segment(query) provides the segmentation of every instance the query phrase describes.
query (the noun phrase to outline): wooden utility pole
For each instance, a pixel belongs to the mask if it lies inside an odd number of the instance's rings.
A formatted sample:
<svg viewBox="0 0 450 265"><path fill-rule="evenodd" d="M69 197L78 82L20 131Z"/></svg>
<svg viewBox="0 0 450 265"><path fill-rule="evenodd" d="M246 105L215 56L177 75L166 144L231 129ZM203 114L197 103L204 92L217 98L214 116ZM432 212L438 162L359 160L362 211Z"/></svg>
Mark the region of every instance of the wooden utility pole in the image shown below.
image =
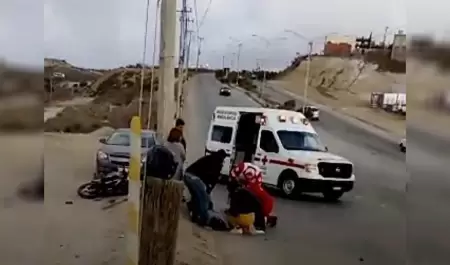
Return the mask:
<svg viewBox="0 0 450 265"><path fill-rule="evenodd" d="M139 265L175 265L175 259L179 215L184 186L182 181L156 179L158 178L148 177L145 183L145 192L142 204L143 204L142 223L140 242L140 260Z"/></svg>
<svg viewBox="0 0 450 265"><path fill-rule="evenodd" d="M184 186L181 181L167 180L159 179L148 175L144 177L143 194L141 204L142 211L140 216L139 243L139 258L138 265L174 265L175 261L178 230L179 213ZM176 107L176 103L173 95L175 95L175 75L174 70L175 66L177 9L177 0L161 0L161 31L160 54L160 72L158 96L158 125L157 130L160 135L165 137L173 126ZM140 163L140 159L134 159Z"/></svg>

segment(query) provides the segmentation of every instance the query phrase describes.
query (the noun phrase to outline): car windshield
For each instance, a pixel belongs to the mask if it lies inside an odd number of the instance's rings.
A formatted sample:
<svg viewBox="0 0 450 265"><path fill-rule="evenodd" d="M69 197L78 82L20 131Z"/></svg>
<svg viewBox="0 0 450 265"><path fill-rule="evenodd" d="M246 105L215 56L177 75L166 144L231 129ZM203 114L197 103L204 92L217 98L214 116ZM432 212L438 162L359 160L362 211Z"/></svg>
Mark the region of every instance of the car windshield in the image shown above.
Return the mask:
<svg viewBox="0 0 450 265"><path fill-rule="evenodd" d="M107 139L106 144L108 145L125 146L129 146L130 144L130 133L126 132L115 132ZM154 139L152 135L142 135L142 139L141 146L147 148L153 146L155 143Z"/></svg>
<svg viewBox="0 0 450 265"><path fill-rule="evenodd" d="M279 130L277 134L283 146L286 150L297 151L295 150L314 151L326 152L326 148L321 142L318 135L314 133L305 132L299 131L293 131Z"/></svg>

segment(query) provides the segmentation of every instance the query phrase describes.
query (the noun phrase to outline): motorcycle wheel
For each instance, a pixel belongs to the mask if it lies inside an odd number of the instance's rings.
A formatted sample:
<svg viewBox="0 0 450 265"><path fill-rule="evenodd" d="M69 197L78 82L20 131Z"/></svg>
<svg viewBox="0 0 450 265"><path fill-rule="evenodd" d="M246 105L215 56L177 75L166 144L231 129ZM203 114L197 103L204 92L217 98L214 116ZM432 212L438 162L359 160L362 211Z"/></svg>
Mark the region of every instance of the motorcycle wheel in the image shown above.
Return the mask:
<svg viewBox="0 0 450 265"><path fill-rule="evenodd" d="M94 199L98 197L99 195L99 194L98 190L94 188L93 184L89 182L89 183L82 184L78 189L77 192L80 197L84 199Z"/></svg>

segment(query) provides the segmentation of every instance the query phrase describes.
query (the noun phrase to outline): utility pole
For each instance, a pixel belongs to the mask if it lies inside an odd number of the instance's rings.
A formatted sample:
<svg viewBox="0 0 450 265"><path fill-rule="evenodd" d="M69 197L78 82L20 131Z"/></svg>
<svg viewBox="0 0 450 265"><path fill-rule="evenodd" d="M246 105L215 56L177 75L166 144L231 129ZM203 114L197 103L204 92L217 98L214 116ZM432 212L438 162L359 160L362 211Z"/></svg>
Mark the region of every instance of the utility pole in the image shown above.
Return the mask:
<svg viewBox="0 0 450 265"><path fill-rule="evenodd" d="M197 73L199 69L200 59L201 51L202 47L202 43L204 39L203 37L197 36L198 44L197 56L196 67L196 71Z"/></svg>
<svg viewBox="0 0 450 265"><path fill-rule="evenodd" d="M176 34L177 0L161 0L161 27L160 50L159 84L158 95L157 128L158 133L162 136L166 136L173 125L175 115L176 107L173 95L174 95L175 75L174 70L175 66L176 42Z"/></svg>
<svg viewBox="0 0 450 265"><path fill-rule="evenodd" d="M387 35L389 27L386 26L385 29L383 39L383 47L385 50L386 46L386 43Z"/></svg>
<svg viewBox="0 0 450 265"><path fill-rule="evenodd" d="M226 68L225 67L225 55L223 55L222 58L222 69Z"/></svg>
<svg viewBox="0 0 450 265"><path fill-rule="evenodd" d="M192 39L192 35L193 31L188 29L187 34L189 37L188 36L188 41L186 55L186 69L189 70L190 62L191 46Z"/></svg>
<svg viewBox="0 0 450 265"><path fill-rule="evenodd" d="M302 110L304 114L306 109L308 92L309 82L310 68L312 51L313 47L313 42L311 41L309 42L308 43L308 59L306 67L305 83L303 99L304 99L303 107Z"/></svg>
<svg viewBox="0 0 450 265"><path fill-rule="evenodd" d="M177 87L175 92L176 110L176 117L180 117L181 115L183 88L184 74L184 64L186 48L187 26L188 18L187 14L190 12L187 8L187 0L182 0L182 7L180 19L180 28L179 51L178 75Z"/></svg>
<svg viewBox="0 0 450 265"><path fill-rule="evenodd" d="M140 180L141 156L140 149L141 135L133 132L139 128L140 133L140 118L134 117L132 124L132 141L133 155L130 164L133 168L130 172L130 180L134 180L134 189L138 195L130 196L142 204L139 225L134 220L138 218L135 212L139 211L137 207L131 208L129 213L132 229L139 237L137 256L140 257L136 260L131 260L126 264L141 265L171 265L175 263L178 224L180 212L180 207L184 186L183 182L175 180L166 180L166 176L152 176L145 172L143 184ZM159 82L157 120L157 133L165 138L173 126L176 106L174 98L175 92L175 67L176 45L177 0L161 0L161 24ZM142 187L143 193L142 197L139 196L139 191ZM162 245L165 251L160 251ZM133 251L134 257L137 251Z"/></svg>

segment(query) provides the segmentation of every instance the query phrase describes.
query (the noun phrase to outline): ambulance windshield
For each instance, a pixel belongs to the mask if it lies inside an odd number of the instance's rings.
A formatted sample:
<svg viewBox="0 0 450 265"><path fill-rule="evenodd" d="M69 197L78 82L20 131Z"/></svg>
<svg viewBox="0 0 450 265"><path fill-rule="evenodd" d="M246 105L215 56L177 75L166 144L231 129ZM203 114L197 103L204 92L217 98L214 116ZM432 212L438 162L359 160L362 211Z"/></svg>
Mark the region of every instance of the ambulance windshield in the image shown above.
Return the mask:
<svg viewBox="0 0 450 265"><path fill-rule="evenodd" d="M297 131L293 131L279 130L277 133L282 145L286 150L295 151L300 150L309 151L313 151L326 152L326 148L321 142L318 135L313 133Z"/></svg>

